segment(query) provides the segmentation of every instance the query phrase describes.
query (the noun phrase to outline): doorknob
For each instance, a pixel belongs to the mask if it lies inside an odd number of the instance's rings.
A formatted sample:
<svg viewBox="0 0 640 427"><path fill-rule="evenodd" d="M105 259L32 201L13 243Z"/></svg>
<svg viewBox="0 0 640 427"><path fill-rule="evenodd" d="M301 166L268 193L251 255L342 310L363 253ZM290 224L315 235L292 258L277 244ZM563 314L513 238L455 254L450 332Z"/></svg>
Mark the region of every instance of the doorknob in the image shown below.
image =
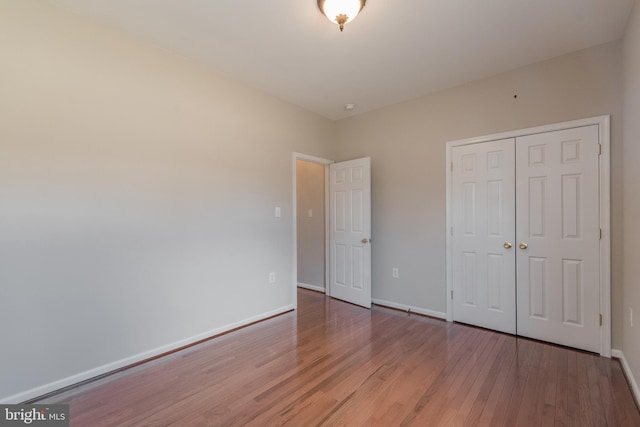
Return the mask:
<svg viewBox="0 0 640 427"><path fill-rule="evenodd" d="M508 242L503 243L505 244L503 245L505 249L509 249L512 248L512 243L507 241Z"/></svg>
<svg viewBox="0 0 640 427"><path fill-rule="evenodd" d="M369 239L365 238L364 237L361 241L361 243L365 244L369 242Z"/></svg>
<svg viewBox="0 0 640 427"><path fill-rule="evenodd" d="M519 244L519 248L523 250L528 248L528 247L527 243L523 243L525 242Z"/></svg>

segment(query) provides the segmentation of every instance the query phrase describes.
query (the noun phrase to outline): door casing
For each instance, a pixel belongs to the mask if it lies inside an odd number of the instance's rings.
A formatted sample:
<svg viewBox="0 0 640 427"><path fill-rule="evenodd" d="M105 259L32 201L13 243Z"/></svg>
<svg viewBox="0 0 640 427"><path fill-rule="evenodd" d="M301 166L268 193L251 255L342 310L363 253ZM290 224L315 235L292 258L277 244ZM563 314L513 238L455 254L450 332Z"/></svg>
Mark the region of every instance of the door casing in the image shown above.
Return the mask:
<svg viewBox="0 0 640 427"><path fill-rule="evenodd" d="M602 317L602 325L600 329L600 356L611 357L611 253L610 242L611 238L610 219L610 115L596 117L548 125L501 133L447 142L446 147L446 290L447 309L446 316L447 321L453 321L453 302L451 297L453 288L452 277L452 239L451 232L453 224L452 199L452 177L451 168L453 147L492 141L500 139L515 138L530 135L598 124L599 140L601 147L601 154L599 158L600 227L602 231L602 238L599 244L599 265L600 275L599 279L600 313Z"/></svg>

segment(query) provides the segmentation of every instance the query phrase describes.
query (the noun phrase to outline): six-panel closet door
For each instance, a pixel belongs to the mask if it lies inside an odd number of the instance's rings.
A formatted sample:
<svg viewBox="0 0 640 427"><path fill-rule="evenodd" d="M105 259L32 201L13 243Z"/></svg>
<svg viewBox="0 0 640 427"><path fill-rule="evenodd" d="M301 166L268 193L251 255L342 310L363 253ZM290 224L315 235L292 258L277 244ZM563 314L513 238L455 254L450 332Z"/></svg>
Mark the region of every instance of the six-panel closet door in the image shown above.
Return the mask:
<svg viewBox="0 0 640 427"><path fill-rule="evenodd" d="M599 211L598 126L595 125L517 138L516 150L517 276L517 331L520 335L596 352L600 350L599 297L599 242L600 238Z"/></svg>
<svg viewBox="0 0 640 427"><path fill-rule="evenodd" d="M510 139L453 147L453 169L452 206L454 230L453 237L453 263L454 320L504 332L514 334L516 329L515 251L513 244L515 237L515 139Z"/></svg>
<svg viewBox="0 0 640 427"><path fill-rule="evenodd" d="M593 125L502 140L452 147L452 258L453 320L596 352L600 349L599 298L599 206L598 125Z"/></svg>

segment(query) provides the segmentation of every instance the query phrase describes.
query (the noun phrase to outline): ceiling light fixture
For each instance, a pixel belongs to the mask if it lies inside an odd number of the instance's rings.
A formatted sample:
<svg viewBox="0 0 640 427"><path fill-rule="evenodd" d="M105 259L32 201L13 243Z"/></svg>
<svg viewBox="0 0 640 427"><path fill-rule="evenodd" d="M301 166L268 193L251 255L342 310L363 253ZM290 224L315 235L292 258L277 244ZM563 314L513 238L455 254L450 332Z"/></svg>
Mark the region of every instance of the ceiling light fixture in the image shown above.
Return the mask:
<svg viewBox="0 0 640 427"><path fill-rule="evenodd" d="M358 15L365 5L366 0L317 0L317 3L320 10L330 21L339 25L340 31L343 31L345 24L353 20Z"/></svg>

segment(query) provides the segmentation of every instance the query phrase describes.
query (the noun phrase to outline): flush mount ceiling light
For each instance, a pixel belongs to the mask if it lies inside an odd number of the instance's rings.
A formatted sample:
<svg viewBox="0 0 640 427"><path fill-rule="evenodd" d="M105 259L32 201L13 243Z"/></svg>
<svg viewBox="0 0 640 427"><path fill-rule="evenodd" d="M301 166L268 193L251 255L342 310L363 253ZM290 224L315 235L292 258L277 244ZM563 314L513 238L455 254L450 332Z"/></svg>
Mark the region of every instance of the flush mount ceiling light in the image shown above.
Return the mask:
<svg viewBox="0 0 640 427"><path fill-rule="evenodd" d="M366 0L317 0L317 3L320 10L330 21L339 25L340 31L343 31L345 24L353 20L358 15L365 5Z"/></svg>

